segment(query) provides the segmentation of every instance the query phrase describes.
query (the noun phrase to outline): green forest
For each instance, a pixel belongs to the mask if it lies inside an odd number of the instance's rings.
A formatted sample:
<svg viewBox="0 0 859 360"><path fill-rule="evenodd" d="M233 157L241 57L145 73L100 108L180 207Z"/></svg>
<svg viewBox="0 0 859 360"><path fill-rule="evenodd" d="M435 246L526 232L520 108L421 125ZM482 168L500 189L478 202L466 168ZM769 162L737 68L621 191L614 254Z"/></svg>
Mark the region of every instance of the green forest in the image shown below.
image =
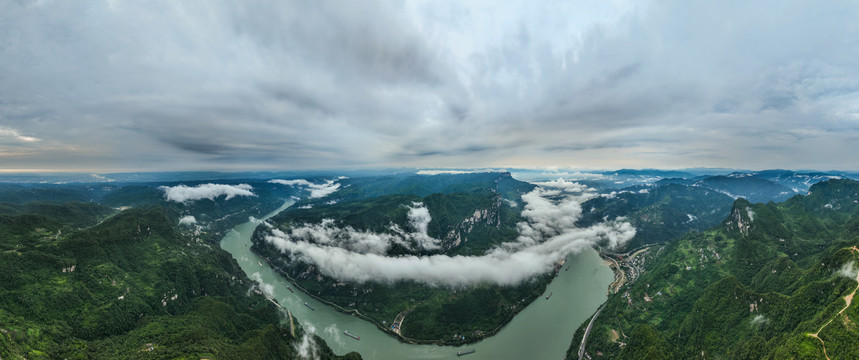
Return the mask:
<svg viewBox="0 0 859 360"><path fill-rule="evenodd" d="M271 302L249 290L253 285L230 256L216 245L196 240L170 218L174 210L158 205L147 205L122 211L92 203L23 203L0 203L0 359L115 359L119 358L234 359L296 358L296 343L305 335L300 328L292 335L283 315ZM319 338L321 358L337 358ZM354 352L342 358L361 358Z"/></svg>
<svg viewBox="0 0 859 360"><path fill-rule="evenodd" d="M269 221L284 230L305 224L318 224L324 219L334 219L338 227L351 227L358 230L389 233L392 223L406 230L409 226L406 212L416 201L425 205L432 217L427 230L428 235L442 240L440 250L407 249L401 246L393 246L387 251L387 256L444 254L455 255L480 255L500 243L515 240L518 235L516 224L521 221L521 195L533 189L532 185L512 179L508 173L480 173L482 174L382 177L375 181L364 179L350 179L349 187L320 200L300 202ZM503 286L483 284L459 288L450 288L407 281L392 283L367 282L361 284L344 282L319 274L313 265L298 260L293 261L263 239L269 230L259 226L254 236L253 250L265 258L306 292L344 311L355 310L387 332L399 315L406 315L399 336L408 341L454 344L473 342L493 334L542 293L552 277L546 275L516 286ZM485 214L479 219L473 218L478 210ZM326 204L332 199L342 200L336 203Z"/></svg>
<svg viewBox="0 0 859 360"><path fill-rule="evenodd" d="M751 203L743 199L736 199L728 216L718 225L704 231L692 233L676 241L652 247L647 254L646 271L636 282L612 295L597 319L587 341L587 352L594 358L665 359L720 358L745 359L819 359L826 355L832 359L854 359L859 357L859 335L855 323L859 316L856 304L844 301L857 290L856 264L859 258L859 187L859 182L848 180L831 180L811 186L808 196L795 196L781 203ZM575 359L587 322L575 333L567 358Z"/></svg>

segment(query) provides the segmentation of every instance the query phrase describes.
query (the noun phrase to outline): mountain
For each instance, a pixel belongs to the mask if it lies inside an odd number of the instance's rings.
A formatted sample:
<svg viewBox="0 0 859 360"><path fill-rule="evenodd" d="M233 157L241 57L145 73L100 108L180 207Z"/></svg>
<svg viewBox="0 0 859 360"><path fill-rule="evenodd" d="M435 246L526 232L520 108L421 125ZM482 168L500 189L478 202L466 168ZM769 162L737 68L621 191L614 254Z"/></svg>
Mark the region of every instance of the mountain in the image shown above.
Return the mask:
<svg viewBox="0 0 859 360"><path fill-rule="evenodd" d="M798 193L805 193L812 185L825 180L843 178L844 176L838 173L818 172L800 172L788 170L782 170L776 169L774 170L766 170L755 172L738 172L732 173L726 176L738 178L751 177L767 180L784 186L792 189Z"/></svg>
<svg viewBox="0 0 859 360"><path fill-rule="evenodd" d="M215 181L218 186L224 185L233 186L248 185L254 196L235 196L228 199L222 195L211 198L206 197L184 202L167 200L165 188L178 187L186 187L194 189L204 188L213 181L174 182L152 183L140 183L124 184L104 193L97 201L102 204L117 208L122 208L155 205L163 207L174 217L194 216L194 227L200 229L195 236L213 244L217 243L232 227L247 221L249 217L259 217L276 209L287 199L298 194L296 189L269 183L265 180L243 179Z"/></svg>
<svg viewBox="0 0 859 360"><path fill-rule="evenodd" d="M509 172L475 172L477 173L424 175L410 174L390 175L339 179L340 189L334 193L318 198L310 198L299 201L298 205L365 199L385 195L413 195L421 197L436 193L470 193L480 191L492 191L500 194L509 200L518 202L521 194L531 190L534 186L514 179Z"/></svg>
<svg viewBox="0 0 859 360"><path fill-rule="evenodd" d="M95 203L71 203L59 204L27 202L23 204L0 204L0 359L26 359L203 358L242 359L298 358L298 346L307 335L298 324L291 324L274 304L251 290L255 286L228 253L203 241L196 240L192 229L178 225L178 208L162 205L145 205L121 211ZM337 358L320 338L316 338L321 359ZM341 358L358 359L359 355L352 353Z"/></svg>
<svg viewBox="0 0 859 360"><path fill-rule="evenodd" d="M661 186L636 188L590 199L582 204L582 216L576 223L580 226L589 226L608 218L624 217L636 227L636 236L626 244L626 248L635 248L643 245L667 242L675 239L691 231L700 231L718 224L729 212L733 201L731 197L716 191L701 187L665 183Z"/></svg>
<svg viewBox="0 0 859 360"><path fill-rule="evenodd" d="M859 314L851 300L857 288L856 264L859 254L859 181L833 179L812 185L807 196L795 196L782 203L753 204L743 199L736 199L728 216L719 225L700 233L694 233L670 243L650 247L635 262L643 271L637 279L610 296L589 333L586 349L592 358L639 358L643 354L651 354L658 358L718 358L755 359L822 358L825 351L830 358L858 358L859 350L855 345L859 332L854 324ZM586 322L575 334L567 358L577 358L577 351L586 327Z"/></svg>
<svg viewBox="0 0 859 360"><path fill-rule="evenodd" d="M783 201L797 194L794 190L786 186L765 179L752 176L711 176L695 182L694 185L709 188L726 194L735 198L741 197L753 202Z"/></svg>
<svg viewBox="0 0 859 360"><path fill-rule="evenodd" d="M16 205L49 204L61 205L72 202L98 204L115 208L123 208L156 205L167 209L171 216L194 216L196 223L202 229L197 236L212 243L219 241L227 231L237 224L247 221L249 216L259 217L276 209L287 199L298 194L298 190L270 183L266 180L254 179L229 179L229 180L149 182L124 183L111 182L58 184L32 183L20 184L0 183L0 214L3 213L2 204ZM221 185L237 186L243 184L250 186L253 196L235 196L228 199L221 195L215 198L202 198L191 201L172 201L166 198L165 188L183 186L193 189L213 183L213 181Z"/></svg>
<svg viewBox="0 0 859 360"><path fill-rule="evenodd" d="M375 323L382 329L406 341L456 344L476 341L492 334L543 292L552 276L546 275L520 285L506 286L487 284L453 287L427 284L409 280L390 282L369 280L361 282L336 279L321 272L317 265L303 260L300 254L284 253L264 238L277 230L305 241L336 246L358 252L370 252L386 257L446 255L451 256L481 255L494 246L517 239L517 224L523 221L521 195L533 189L533 185L514 180L508 173L480 173L482 174L400 176L343 181L344 189L323 198L300 201L287 210L269 220L273 227L259 226L253 238L253 250L265 258L299 287L336 308L359 315ZM402 240L391 241L392 245L375 252L355 244L367 242L371 239L391 238L432 239L437 242L428 247ZM425 212L427 222L420 225L415 214Z"/></svg>
<svg viewBox="0 0 859 360"><path fill-rule="evenodd" d="M813 172L799 172L787 170L764 170L755 172L747 171L730 173L722 175L687 177L666 177L655 183L659 185L672 183L696 186L715 190L736 198L742 197L753 202L783 201L797 194L804 194L812 185L825 180L843 178L843 174L837 173Z"/></svg>
<svg viewBox="0 0 859 360"><path fill-rule="evenodd" d="M619 169L621 170L604 171L600 173L608 175L619 176L636 176L644 178L660 178L677 177L684 178L693 177L693 174L685 171L652 169Z"/></svg>

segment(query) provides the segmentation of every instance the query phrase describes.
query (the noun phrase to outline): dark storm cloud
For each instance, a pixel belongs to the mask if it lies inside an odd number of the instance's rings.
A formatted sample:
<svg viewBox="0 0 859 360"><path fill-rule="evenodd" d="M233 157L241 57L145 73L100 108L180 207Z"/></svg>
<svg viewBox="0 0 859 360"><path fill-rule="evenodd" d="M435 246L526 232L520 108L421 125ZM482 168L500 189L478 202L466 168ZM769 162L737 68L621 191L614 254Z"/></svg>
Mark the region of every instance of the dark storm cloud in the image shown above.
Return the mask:
<svg viewBox="0 0 859 360"><path fill-rule="evenodd" d="M823 157L828 167L859 168L859 160L848 152L859 134L859 12L855 4L803 2L718 3L655 2L508 2L502 5L473 2L339 2L297 1L200 1L178 2L106 1L78 3L55 1L0 2L0 158L7 169L44 168L89 169L150 169L291 168L338 166L503 166L662 167L707 166L816 168Z"/></svg>

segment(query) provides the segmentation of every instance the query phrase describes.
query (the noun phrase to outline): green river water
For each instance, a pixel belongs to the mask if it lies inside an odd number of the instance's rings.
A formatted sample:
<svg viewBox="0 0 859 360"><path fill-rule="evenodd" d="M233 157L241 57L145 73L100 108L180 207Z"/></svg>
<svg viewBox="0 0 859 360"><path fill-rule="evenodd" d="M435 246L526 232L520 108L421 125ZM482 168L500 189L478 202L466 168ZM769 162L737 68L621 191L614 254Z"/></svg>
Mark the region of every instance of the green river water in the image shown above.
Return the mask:
<svg viewBox="0 0 859 360"><path fill-rule="evenodd" d="M570 254L566 266L547 288L545 296L552 292L551 299L538 298L517 315L496 335L470 345L458 346L413 345L402 343L367 321L335 311L297 290L293 293L286 289L291 284L280 276L255 254L250 249L252 233L259 222L247 222L237 226L221 240L221 247L232 254L249 277L258 272L264 283L274 286L274 298L283 306L289 309L305 330L312 331L324 339L335 352L341 354L355 350L368 360L409 359L563 359L576 329L606 300L606 290L613 278L612 271L602 262L596 251L589 249L579 254ZM291 201L262 219L267 219L291 205ZM477 352L461 357L457 357L457 351L473 350ZM343 334L344 329L359 336L361 340L356 340ZM313 307L315 312L304 306L305 301Z"/></svg>

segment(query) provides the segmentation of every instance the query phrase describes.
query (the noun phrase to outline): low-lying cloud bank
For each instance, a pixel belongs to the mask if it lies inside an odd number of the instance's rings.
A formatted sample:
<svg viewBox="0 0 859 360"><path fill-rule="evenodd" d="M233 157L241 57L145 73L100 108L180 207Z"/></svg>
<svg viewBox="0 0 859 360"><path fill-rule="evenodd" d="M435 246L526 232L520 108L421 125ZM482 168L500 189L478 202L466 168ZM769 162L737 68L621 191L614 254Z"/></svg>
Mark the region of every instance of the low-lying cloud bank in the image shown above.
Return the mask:
<svg viewBox="0 0 859 360"><path fill-rule="evenodd" d="M305 188L310 191L310 198L319 198L327 196L339 190L341 184L336 182L344 177L341 177L335 180L329 180L322 184L315 184L303 179L288 180L274 179L268 182L278 184L289 186L293 186Z"/></svg>
<svg viewBox="0 0 859 360"><path fill-rule="evenodd" d="M420 170L415 174L420 175L429 175L452 174L462 174L485 173L496 173L507 172L507 170L501 169L475 169L471 170Z"/></svg>
<svg viewBox="0 0 859 360"><path fill-rule="evenodd" d="M525 206L522 215L527 221L518 224L520 235L517 240L492 249L482 256L453 256L443 255L387 257L378 251L355 251L366 244L366 238L351 238L355 243L309 241L277 231L266 237L267 241L281 250L301 260L316 264L323 274L340 280L359 282L371 281L388 282L411 280L437 286L465 286L483 282L504 285L514 285L550 271L554 265L570 253L576 253L597 243L613 247L623 244L635 235L634 226L620 218L585 228L577 228L574 223L581 215L581 202L595 196L594 192L579 184L562 180L539 184L535 190L522 196ZM424 221L423 214L409 215L415 221Z"/></svg>
<svg viewBox="0 0 859 360"><path fill-rule="evenodd" d="M392 245L397 244L409 249L416 248L426 250L438 249L440 240L433 238L427 234L428 224L432 219L427 208L421 203L412 203L407 214L411 229L402 229L398 224L391 224L389 228L390 233L377 233L358 230L348 226L339 228L333 219L324 219L318 224L306 224L290 228L286 232L276 229L272 230L272 235L289 242L305 242L335 248L341 248L357 254L373 254L384 255Z"/></svg>
<svg viewBox="0 0 859 360"><path fill-rule="evenodd" d="M259 272L255 272L249 276L250 279L257 283L258 288L261 290L266 298L270 298L270 299L275 297L274 286L263 281L261 274Z"/></svg>
<svg viewBox="0 0 859 360"><path fill-rule="evenodd" d="M196 187L189 187L185 185L180 185L171 187L165 186L158 187L163 190L168 201L180 202L183 203L203 199L213 200L221 195L226 196L226 201L237 196L256 196L251 190L253 189L251 185L246 184L232 185L207 183L195 186Z"/></svg>
<svg viewBox="0 0 859 360"><path fill-rule="evenodd" d="M292 344L300 359L307 360L315 360L320 358L318 354L319 352L319 348L311 334L316 334L316 328L309 322L304 322L303 325L305 332L300 342Z"/></svg>
<svg viewBox="0 0 859 360"><path fill-rule="evenodd" d="M850 279L855 279L859 278L859 268L857 268L855 261L851 260L843 265L838 272L839 275Z"/></svg>
<svg viewBox="0 0 859 360"><path fill-rule="evenodd" d="M197 223L197 221L195 217L191 215L188 215L181 218L180 217L179 224L182 225L192 225Z"/></svg>

